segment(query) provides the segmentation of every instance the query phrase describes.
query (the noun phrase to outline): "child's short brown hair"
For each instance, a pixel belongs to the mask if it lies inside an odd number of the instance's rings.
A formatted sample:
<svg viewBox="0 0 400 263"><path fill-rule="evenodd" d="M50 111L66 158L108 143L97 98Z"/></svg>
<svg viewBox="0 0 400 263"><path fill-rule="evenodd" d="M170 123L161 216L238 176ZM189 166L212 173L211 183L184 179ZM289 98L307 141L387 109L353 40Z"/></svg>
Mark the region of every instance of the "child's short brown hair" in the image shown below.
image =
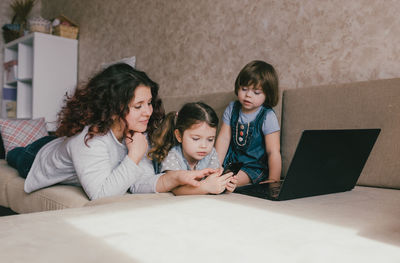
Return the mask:
<svg viewBox="0 0 400 263"><path fill-rule="evenodd" d="M235 84L235 94L238 95L238 91L240 87L248 87L253 85L255 89L260 86L266 96L266 98L263 105L267 107L272 107L276 106L279 100L279 82L277 74L273 66L263 61L256 60L249 63L241 70L236 79Z"/></svg>

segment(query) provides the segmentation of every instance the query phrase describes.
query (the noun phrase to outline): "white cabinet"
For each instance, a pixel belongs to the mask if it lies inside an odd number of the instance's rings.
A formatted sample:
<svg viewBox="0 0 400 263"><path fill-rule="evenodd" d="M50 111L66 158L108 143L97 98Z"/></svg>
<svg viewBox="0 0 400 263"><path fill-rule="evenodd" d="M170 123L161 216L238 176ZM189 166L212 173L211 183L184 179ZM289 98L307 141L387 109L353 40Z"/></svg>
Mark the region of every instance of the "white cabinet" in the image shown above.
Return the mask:
<svg viewBox="0 0 400 263"><path fill-rule="evenodd" d="M6 44L4 50L4 63L8 66L4 70L3 85L2 118L34 118L45 117L48 130L55 130L56 126L57 115L63 104L66 92L71 95L77 84L78 41L53 35L35 32Z"/></svg>

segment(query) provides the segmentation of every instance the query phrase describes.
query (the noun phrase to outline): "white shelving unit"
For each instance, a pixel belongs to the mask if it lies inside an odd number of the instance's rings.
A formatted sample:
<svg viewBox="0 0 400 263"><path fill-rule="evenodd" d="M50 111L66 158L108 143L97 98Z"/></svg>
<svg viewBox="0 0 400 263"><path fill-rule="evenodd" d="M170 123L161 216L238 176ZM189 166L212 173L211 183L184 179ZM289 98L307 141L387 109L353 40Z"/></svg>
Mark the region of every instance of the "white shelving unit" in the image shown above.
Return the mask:
<svg viewBox="0 0 400 263"><path fill-rule="evenodd" d="M15 77L11 77L4 69L3 84L3 91L2 114L2 118L34 118L45 117L48 130L53 131L56 126L57 115L62 106L66 93L72 94L77 84L78 41L53 35L35 32L6 44L4 48L4 63L17 60L17 66L14 68L16 72ZM16 104L16 108L12 103ZM16 111L13 111L13 106Z"/></svg>

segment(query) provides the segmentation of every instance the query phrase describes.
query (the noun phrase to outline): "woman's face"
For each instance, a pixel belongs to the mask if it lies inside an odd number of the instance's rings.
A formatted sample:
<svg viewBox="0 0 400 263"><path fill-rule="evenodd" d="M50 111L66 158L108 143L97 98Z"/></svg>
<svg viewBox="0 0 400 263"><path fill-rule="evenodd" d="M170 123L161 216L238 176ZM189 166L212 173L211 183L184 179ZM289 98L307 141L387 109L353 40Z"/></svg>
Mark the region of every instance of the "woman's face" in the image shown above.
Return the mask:
<svg viewBox="0 0 400 263"><path fill-rule="evenodd" d="M137 132L145 132L147 129L147 127L150 117L153 113L152 100L151 88L143 85L140 85L135 89L134 96L129 105L129 112L126 116L126 120L128 124L128 129Z"/></svg>

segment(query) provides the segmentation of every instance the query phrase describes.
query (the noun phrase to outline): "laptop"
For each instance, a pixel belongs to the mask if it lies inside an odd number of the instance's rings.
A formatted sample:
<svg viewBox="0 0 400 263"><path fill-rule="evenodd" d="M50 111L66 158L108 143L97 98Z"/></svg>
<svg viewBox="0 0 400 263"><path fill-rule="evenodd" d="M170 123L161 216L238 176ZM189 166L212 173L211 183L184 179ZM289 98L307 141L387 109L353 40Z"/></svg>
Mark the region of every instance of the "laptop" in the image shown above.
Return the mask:
<svg viewBox="0 0 400 263"><path fill-rule="evenodd" d="M237 188L234 192L271 200L286 200L328 194L353 190L380 132L380 129L347 129L345 130L305 130L303 131L287 173L280 185L278 195L271 196L269 184L248 185Z"/></svg>

